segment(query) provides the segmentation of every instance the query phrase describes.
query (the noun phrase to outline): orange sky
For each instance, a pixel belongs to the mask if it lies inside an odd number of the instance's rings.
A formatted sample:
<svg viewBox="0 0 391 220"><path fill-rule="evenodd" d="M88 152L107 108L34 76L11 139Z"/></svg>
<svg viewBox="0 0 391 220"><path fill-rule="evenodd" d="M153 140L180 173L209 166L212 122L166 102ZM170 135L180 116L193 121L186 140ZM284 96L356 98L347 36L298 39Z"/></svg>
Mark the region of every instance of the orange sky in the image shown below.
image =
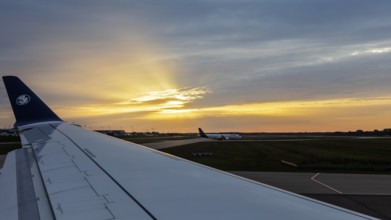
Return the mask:
<svg viewBox="0 0 391 220"><path fill-rule="evenodd" d="M224 102L214 101L219 98L214 96L215 88L202 84L193 86L189 83L182 85L178 80L181 74L180 63L169 62L159 59L160 55L150 48L140 48L130 45L128 50L137 51L136 55L121 54L114 57L103 57L99 56L88 58L74 58L64 70L54 69L58 74L44 75L38 77L26 76L20 76L23 80L42 96L60 117L67 121L78 123L91 129L124 129L129 131L192 132L201 127L208 131L221 132L225 131L258 132L346 131L359 129L370 130L390 127L391 96L373 96L363 97L351 96L312 98L303 97L285 101L273 100L265 101L254 99L255 94L249 93L245 94L251 101L242 100L234 97L231 102L229 95L219 95ZM2 116L2 126L8 126L14 122L9 108ZM65 74L70 69L77 69L78 74Z"/></svg>
<svg viewBox="0 0 391 220"><path fill-rule="evenodd" d="M36 3L6 1L0 11L0 27L4 31L0 37L0 70L3 75L17 75L37 93L64 120L77 123L92 129L124 129L128 131L195 132L199 126L210 132L230 131L279 132L373 130L391 127L391 44L390 35L391 19L387 2L357 2L352 6L339 1L335 11L335 3L326 5L316 1L300 1L300 7L296 1L286 1L283 5L268 1L195 1L191 3L163 2L132 4L126 1L111 2L98 0L94 5L84 4L76 5L68 2L40 0ZM0 90L0 127L6 127L15 123L3 85Z"/></svg>
<svg viewBox="0 0 391 220"><path fill-rule="evenodd" d="M129 131L192 132L201 127L208 131L277 132L330 131L346 131L359 129L370 130L390 127L391 96L376 96L362 97L352 96L312 98L303 97L285 101L273 100L263 101L254 99L256 94L249 93L245 94L251 101L242 100L234 97L231 102L229 95L219 95L224 102L215 101L219 97L214 97L215 88L205 85L192 86L188 83L183 85L177 80L180 76L180 63L166 62L159 59L159 55L151 49L141 49L133 46L128 50L137 51L137 55L131 55L128 63L123 61L128 59L126 54L112 58L108 57L80 58L68 63L66 70L56 70L57 74L36 77L28 76L20 76L23 80L42 96L60 117L67 121L78 123L91 129L124 129ZM2 116L2 126L8 126L14 122L9 108ZM78 74L64 74L69 69L77 69Z"/></svg>

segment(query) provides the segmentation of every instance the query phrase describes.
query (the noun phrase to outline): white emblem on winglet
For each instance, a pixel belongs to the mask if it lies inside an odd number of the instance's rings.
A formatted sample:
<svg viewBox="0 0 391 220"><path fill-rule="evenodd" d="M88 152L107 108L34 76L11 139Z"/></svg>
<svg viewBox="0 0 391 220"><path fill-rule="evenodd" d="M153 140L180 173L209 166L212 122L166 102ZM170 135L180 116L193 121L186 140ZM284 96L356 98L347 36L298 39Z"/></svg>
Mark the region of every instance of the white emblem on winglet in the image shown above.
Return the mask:
<svg viewBox="0 0 391 220"><path fill-rule="evenodd" d="M24 105L28 104L29 103L31 99L29 95L25 94L21 95L16 99L16 104L21 106Z"/></svg>

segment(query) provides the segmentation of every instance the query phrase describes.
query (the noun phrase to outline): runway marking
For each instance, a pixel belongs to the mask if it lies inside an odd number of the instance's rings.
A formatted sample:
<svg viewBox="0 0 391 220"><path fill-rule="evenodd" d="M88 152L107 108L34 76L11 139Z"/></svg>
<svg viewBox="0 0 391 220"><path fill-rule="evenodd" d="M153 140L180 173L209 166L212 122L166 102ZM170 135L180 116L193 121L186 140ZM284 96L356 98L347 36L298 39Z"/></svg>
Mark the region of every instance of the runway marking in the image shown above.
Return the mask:
<svg viewBox="0 0 391 220"><path fill-rule="evenodd" d="M343 194L343 193L337 190L332 187L325 184L315 179L320 173L315 174L313 177L310 178L310 179L315 182L335 192L339 194Z"/></svg>

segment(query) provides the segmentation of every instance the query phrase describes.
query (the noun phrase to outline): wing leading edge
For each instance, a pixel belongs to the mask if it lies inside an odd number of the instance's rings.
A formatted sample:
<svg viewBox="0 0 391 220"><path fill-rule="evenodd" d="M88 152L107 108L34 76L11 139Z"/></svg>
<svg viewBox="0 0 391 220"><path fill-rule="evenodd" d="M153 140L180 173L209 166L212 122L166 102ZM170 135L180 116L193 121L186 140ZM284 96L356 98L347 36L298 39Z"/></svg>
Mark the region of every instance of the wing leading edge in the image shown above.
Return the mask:
<svg viewBox="0 0 391 220"><path fill-rule="evenodd" d="M32 184L11 188L17 193L8 193L9 198L17 195L17 203L23 203L18 197L26 190L33 190L37 199L36 204L40 219L205 219L355 219L371 219L371 217L314 200L272 187L216 170L144 147L83 129L63 122L30 90L22 83L16 90L13 84L18 81L4 76L4 80L17 121L16 126L20 134L26 157L25 170L31 173ZM24 115L25 112L37 108L45 109L40 113ZM0 191L9 184L0 176ZM18 168L7 164L7 175L13 175L9 170ZM11 209L21 213L22 208L14 204ZM30 95L30 100L22 96L17 104L19 97L24 94ZM10 164L14 163L11 156L6 163ZM0 208L0 216L7 212ZM32 104L36 97L38 101Z"/></svg>

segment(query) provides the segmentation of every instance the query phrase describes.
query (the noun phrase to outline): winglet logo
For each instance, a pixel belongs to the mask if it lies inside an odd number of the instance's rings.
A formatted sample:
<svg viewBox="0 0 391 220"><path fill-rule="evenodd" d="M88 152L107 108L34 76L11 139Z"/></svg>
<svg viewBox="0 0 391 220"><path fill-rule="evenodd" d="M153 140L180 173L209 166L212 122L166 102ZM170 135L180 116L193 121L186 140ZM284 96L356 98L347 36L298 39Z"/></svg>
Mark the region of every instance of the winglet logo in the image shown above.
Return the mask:
<svg viewBox="0 0 391 220"><path fill-rule="evenodd" d="M21 95L16 99L16 104L20 106L22 106L28 104L30 102L31 98L29 95L25 94Z"/></svg>

